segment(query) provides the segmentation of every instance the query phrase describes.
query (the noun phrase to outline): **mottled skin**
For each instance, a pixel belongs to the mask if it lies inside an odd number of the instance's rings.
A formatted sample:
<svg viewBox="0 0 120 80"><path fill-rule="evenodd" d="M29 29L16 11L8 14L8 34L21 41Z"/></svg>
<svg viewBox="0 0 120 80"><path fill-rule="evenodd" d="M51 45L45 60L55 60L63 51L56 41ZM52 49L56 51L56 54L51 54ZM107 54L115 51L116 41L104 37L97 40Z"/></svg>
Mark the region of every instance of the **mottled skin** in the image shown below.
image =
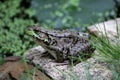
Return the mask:
<svg viewBox="0 0 120 80"><path fill-rule="evenodd" d="M74 57L78 57L76 56L80 55L87 53L88 54L93 52L94 50L88 41L90 37L88 33L76 32L74 32L66 30L61 31L57 30L49 30L42 27L37 26L39 25L35 25L33 26L28 28L27 33L29 35L33 37L34 40L35 38L35 42L36 41L47 51L54 57L57 62L63 62L68 59L69 59L70 56Z"/></svg>

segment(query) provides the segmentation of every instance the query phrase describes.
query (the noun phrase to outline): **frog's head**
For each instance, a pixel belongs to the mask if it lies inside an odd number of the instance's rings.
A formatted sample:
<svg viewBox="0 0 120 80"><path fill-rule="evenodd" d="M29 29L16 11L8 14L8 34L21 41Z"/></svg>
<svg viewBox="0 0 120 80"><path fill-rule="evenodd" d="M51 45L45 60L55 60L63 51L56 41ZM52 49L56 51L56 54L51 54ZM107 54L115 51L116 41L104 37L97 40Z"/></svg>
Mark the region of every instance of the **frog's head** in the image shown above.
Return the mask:
<svg viewBox="0 0 120 80"><path fill-rule="evenodd" d="M35 25L36 26L28 27L28 30L27 28L26 33L34 39L37 40L45 42L48 42L48 35L44 32L43 28L40 27Z"/></svg>

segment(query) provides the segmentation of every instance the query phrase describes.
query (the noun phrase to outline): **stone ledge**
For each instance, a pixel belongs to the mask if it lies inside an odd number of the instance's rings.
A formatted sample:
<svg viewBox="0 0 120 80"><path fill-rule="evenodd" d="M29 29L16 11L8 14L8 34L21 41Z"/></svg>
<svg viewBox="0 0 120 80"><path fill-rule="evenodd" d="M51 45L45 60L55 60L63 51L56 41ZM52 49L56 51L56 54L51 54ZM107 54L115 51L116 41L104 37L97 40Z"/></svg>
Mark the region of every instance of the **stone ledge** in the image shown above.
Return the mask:
<svg viewBox="0 0 120 80"><path fill-rule="evenodd" d="M32 63L39 66L40 68L41 69L48 75L52 78L56 80L73 80L74 78L80 80L87 80L87 79L89 75L86 75L90 73L91 78L93 79L91 80L112 80L112 75L110 70L105 66L100 63L97 59L93 58L88 59L86 62L83 62L79 63L73 67L69 65L58 65L58 63L53 62L52 59L51 59L47 57L42 57L40 56L42 51L43 53L44 51L44 49L40 46L33 48L32 49L27 51L24 56ZM105 62L104 64L106 64ZM87 73L88 71L89 73Z"/></svg>

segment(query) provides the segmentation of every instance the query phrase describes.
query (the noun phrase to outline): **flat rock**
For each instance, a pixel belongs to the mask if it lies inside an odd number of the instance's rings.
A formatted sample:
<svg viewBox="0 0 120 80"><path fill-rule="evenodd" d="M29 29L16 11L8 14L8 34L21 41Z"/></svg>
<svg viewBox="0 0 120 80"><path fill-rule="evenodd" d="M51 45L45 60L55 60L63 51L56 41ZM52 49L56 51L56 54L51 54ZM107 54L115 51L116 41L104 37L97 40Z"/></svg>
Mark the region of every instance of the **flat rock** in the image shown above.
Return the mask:
<svg viewBox="0 0 120 80"><path fill-rule="evenodd" d="M41 46L39 46L34 48L33 48L27 51L24 56L25 56L25 58L29 60L29 62L34 64L35 65L39 66L39 68L45 72L48 76L56 80L89 80L87 79L94 80L112 80L112 75L111 71L107 68L107 64L103 62L104 63L102 63L95 58L90 58L86 61L81 62L74 66L69 65L65 65L59 64L55 62L51 59L48 57L43 57L40 55L45 53L41 53L45 51Z"/></svg>
<svg viewBox="0 0 120 80"><path fill-rule="evenodd" d="M99 23L93 25L88 27L89 32L90 32L96 35L97 36L103 36L101 35L105 36L108 35L106 36L110 38L113 37L118 37L118 33L117 32L120 31L120 18L118 18L116 19L107 21ZM117 31L117 30L118 30L119 31Z"/></svg>

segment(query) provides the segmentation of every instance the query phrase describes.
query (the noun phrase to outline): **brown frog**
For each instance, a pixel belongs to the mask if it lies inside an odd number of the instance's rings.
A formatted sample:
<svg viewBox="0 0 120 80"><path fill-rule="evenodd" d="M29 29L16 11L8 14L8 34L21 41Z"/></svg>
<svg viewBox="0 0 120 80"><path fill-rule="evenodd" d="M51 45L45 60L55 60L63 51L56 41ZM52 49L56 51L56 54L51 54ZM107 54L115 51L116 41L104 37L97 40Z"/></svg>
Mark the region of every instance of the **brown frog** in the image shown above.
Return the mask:
<svg viewBox="0 0 120 80"><path fill-rule="evenodd" d="M57 62L63 62L67 60L69 60L70 57L73 56L71 57L76 57L83 54L88 54L89 56L91 52L92 53L95 49L90 45L89 41L90 37L88 33L76 32L65 30L62 31L58 30L49 30L39 26L40 25L35 25L33 26L28 28L27 30L27 34L31 36L36 41L47 51L54 57Z"/></svg>

